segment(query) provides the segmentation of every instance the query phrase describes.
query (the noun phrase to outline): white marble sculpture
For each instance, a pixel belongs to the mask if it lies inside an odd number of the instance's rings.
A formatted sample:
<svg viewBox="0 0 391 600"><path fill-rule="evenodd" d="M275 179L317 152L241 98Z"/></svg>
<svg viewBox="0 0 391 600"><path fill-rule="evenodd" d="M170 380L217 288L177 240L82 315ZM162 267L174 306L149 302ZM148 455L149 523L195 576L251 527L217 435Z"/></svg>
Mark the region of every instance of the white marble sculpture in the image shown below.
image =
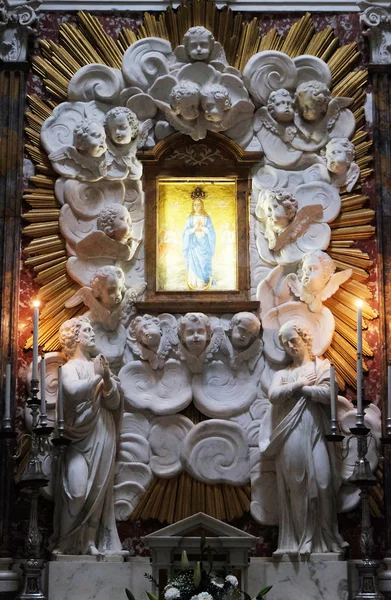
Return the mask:
<svg viewBox="0 0 391 600"><path fill-rule="evenodd" d="M355 155L355 149L353 144L348 138L333 138L326 144L325 155L327 168L331 175L331 182L337 187L346 187L346 191L349 192L352 190L360 175L360 169L354 161Z"/></svg>
<svg viewBox="0 0 391 600"><path fill-rule="evenodd" d="M178 64L174 66L173 71L177 67L183 66L185 64L201 61L213 64L216 68L224 70L228 65L223 47L215 39L211 32L203 26L196 26L190 28L185 34L182 40L182 44L175 48L174 53Z"/></svg>
<svg viewBox="0 0 391 600"><path fill-rule="evenodd" d="M128 333L128 343L131 354L126 357L130 359L140 357L141 360L147 361L152 369L163 368L166 361L172 349L176 347L178 343L177 324L175 317L168 314L162 314L156 317L146 314L142 316L136 316L131 322Z"/></svg>
<svg viewBox="0 0 391 600"><path fill-rule="evenodd" d="M141 297L146 288L146 283L127 289L125 282L125 277L121 268L113 266L105 266L98 269L91 281L89 287L85 286L76 292L66 303L66 308L71 308L83 302L90 310L88 315L92 322L101 324L107 331L112 331L116 329L121 322L125 326L127 326L135 312L134 307L135 302Z"/></svg>
<svg viewBox="0 0 391 600"><path fill-rule="evenodd" d="M333 450L327 443L325 437L329 424L327 406L330 402L330 372L328 360L314 359L312 352L312 337L309 330L289 321L280 330L281 342L291 362L288 367L277 372L273 378L269 390L271 409L269 419L265 420L260 431L260 450L264 457L274 459L277 476L279 503L279 536L277 554L308 554L312 552L339 552L346 544L338 533L337 514L337 496L341 480L335 465Z"/></svg>
<svg viewBox="0 0 391 600"><path fill-rule="evenodd" d="M260 230L256 231L256 238L258 250L261 258L269 264L290 264L298 262L306 252L317 249L326 249L329 243L331 233L329 223L337 217L340 209L340 197L334 188L325 182L312 182L297 186L294 195L284 188L266 189L259 192L255 213L259 223Z"/></svg>
<svg viewBox="0 0 391 600"><path fill-rule="evenodd" d="M220 348L224 338L224 333L221 327L212 327L209 318L202 313L188 313L180 319L178 331L179 339L178 354L182 361L185 361L192 373L201 373L206 362L210 361Z"/></svg>
<svg viewBox="0 0 391 600"><path fill-rule="evenodd" d="M116 449L116 440L119 432L123 409L120 387L111 373L106 359L100 354L93 360L91 356L95 349L94 332L87 317L76 317L64 323L60 329L60 343L68 360L63 369L63 382L65 433L71 444L66 449L58 468L58 476L52 547L54 553L102 555L109 554L123 554L115 523L113 495Z"/></svg>

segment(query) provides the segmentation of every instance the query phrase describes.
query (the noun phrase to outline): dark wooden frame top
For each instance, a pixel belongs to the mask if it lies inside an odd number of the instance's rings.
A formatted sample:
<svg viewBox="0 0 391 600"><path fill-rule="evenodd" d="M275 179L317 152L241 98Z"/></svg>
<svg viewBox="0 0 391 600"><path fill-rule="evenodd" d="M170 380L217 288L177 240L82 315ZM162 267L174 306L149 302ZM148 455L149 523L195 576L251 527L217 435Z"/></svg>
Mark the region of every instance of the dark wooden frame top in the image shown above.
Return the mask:
<svg viewBox="0 0 391 600"><path fill-rule="evenodd" d="M138 309L153 312L184 312L197 311L221 313L245 310L257 310L258 302L250 301L249 232L249 196L251 192L250 170L260 159L259 152L245 152L232 140L220 134L211 133L203 140L195 141L179 133L170 136L160 142L150 151L140 153L140 158L143 163L143 186L145 194L145 267L147 282L146 299L138 304ZM238 291L170 292L156 290L156 252L158 179L163 178L225 178L236 179L237 187Z"/></svg>

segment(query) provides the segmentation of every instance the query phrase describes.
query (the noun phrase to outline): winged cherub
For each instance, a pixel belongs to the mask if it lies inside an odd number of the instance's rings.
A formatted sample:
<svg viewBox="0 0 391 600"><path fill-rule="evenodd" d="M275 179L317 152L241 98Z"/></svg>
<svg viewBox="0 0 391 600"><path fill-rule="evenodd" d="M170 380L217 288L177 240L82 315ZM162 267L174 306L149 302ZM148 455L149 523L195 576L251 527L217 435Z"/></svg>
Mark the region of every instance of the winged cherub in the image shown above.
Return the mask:
<svg viewBox="0 0 391 600"><path fill-rule="evenodd" d="M125 206L117 203L113 203L105 206L101 211L97 221L97 230L89 234L76 245L76 252L79 257L83 259L101 258L105 257L128 261L133 257L140 241L132 238L132 221L129 213Z"/></svg>
<svg viewBox="0 0 391 600"><path fill-rule="evenodd" d="M346 186L346 189L349 193L353 188L360 174L360 167L354 162L355 156L355 148L353 143L347 138L332 138L326 146L325 153L325 158L328 171L331 173L331 179L333 184L338 187Z"/></svg>
<svg viewBox="0 0 391 600"><path fill-rule="evenodd" d="M148 361L151 368L155 370L163 368L172 347L178 345L177 326L175 317L167 314L154 317L148 314L135 317L130 324L128 335L128 342L133 354L139 356L141 360Z"/></svg>
<svg viewBox="0 0 391 600"><path fill-rule="evenodd" d="M241 312L234 315L230 321L227 334L226 345L229 354L231 367L236 372L244 362L248 365L250 372L253 372L258 361L262 354L263 343L260 337L261 324L259 319L253 313L247 312Z"/></svg>
<svg viewBox="0 0 391 600"><path fill-rule="evenodd" d="M319 250L315 250L304 254L298 269L297 274L289 274L286 278L285 282L292 294L307 304L310 311L315 313L322 311L322 302L333 295L338 289L340 285L348 280L352 274L352 269L348 269L335 273L335 264L331 257L326 253Z"/></svg>
<svg viewBox="0 0 391 600"><path fill-rule="evenodd" d="M179 325L179 345L178 352L181 359L185 360L192 373L202 373L204 363L210 361L220 348L224 339L224 330L220 327L213 328L208 317L202 313L188 313L181 318Z"/></svg>
<svg viewBox="0 0 391 600"><path fill-rule="evenodd" d="M146 288L146 283L136 284L134 287L127 289L125 285L125 275L121 268L110 265L100 267L92 278L89 286L85 286L78 290L65 304L66 308L71 308L83 303L90 308L90 312L86 315L94 322L100 323L107 331L114 331L121 323L126 327L134 313L134 305L144 292Z"/></svg>

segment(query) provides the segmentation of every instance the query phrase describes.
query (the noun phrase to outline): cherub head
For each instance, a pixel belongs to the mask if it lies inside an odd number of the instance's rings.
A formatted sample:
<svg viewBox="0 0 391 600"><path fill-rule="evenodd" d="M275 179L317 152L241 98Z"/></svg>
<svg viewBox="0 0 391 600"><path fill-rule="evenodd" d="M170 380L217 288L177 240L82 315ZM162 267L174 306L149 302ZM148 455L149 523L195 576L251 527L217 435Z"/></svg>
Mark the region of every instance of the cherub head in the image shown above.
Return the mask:
<svg viewBox="0 0 391 600"><path fill-rule="evenodd" d="M269 243L269 247L274 248L278 234L282 232L292 222L296 215L298 208L298 202L286 189L278 188L273 189L267 189L260 193L256 213L260 208L263 213L265 218L265 238Z"/></svg>
<svg viewBox="0 0 391 600"><path fill-rule="evenodd" d="M212 52L214 45L214 38L211 32L202 26L196 26L190 28L185 34L182 40L182 43L189 57L193 61L206 61Z"/></svg>
<svg viewBox="0 0 391 600"><path fill-rule="evenodd" d="M205 350L207 343L211 337L211 325L207 316L202 313L188 313L183 317L181 319L179 329L179 334L183 344L189 351L191 353L198 356Z"/></svg>
<svg viewBox="0 0 391 600"><path fill-rule="evenodd" d="M115 308L122 300L126 290L124 273L121 268L109 265L107 266L100 267L92 278L90 283L94 296L99 299L104 306L109 309Z"/></svg>
<svg viewBox="0 0 391 600"><path fill-rule="evenodd" d="M76 148L80 153L88 155L94 158L99 158L107 151L106 135L103 123L100 121L96 121L88 119L83 119L76 127L74 131L74 143Z"/></svg>
<svg viewBox="0 0 391 600"><path fill-rule="evenodd" d="M313 336L309 328L299 324L295 321L288 321L279 329L279 339L285 351L293 360L295 362L301 363L306 358L312 360L313 356L312 351Z"/></svg>
<svg viewBox="0 0 391 600"><path fill-rule="evenodd" d="M193 120L197 118L199 114L200 90L198 85L190 81L183 80L178 84L173 87L170 96L170 100L171 106L175 113L175 114L180 115L186 120Z"/></svg>
<svg viewBox="0 0 391 600"><path fill-rule="evenodd" d="M230 95L227 89L223 86L219 84L209 84L202 88L200 93L201 97L201 104L204 114L206 120L214 122L221 122L225 111L231 108L232 104Z"/></svg>
<svg viewBox="0 0 391 600"><path fill-rule="evenodd" d="M157 317L153 317L146 313L145 315L136 317L133 321L131 326L135 337L140 344L149 348L156 348L159 346L162 334L161 325L160 321Z"/></svg>
<svg viewBox="0 0 391 600"><path fill-rule="evenodd" d="M130 144L137 136L139 132L139 125L137 117L133 111L125 107L116 107L107 112L105 121L106 131L113 143L119 146Z"/></svg>
<svg viewBox="0 0 391 600"><path fill-rule="evenodd" d="M239 350L243 350L249 347L259 335L261 325L259 320L253 313L247 312L240 312L233 316L229 324L228 335L230 336L233 347Z"/></svg>
<svg viewBox="0 0 391 600"><path fill-rule="evenodd" d="M338 175L343 175L347 173L355 158L355 148L353 143L347 138L332 138L326 146L326 150L325 154L327 163L327 168L329 171Z"/></svg>
<svg viewBox="0 0 391 600"><path fill-rule="evenodd" d="M269 96L267 104L267 108L271 116L278 122L289 122L293 120L294 116L294 111L293 107L294 103L294 99L288 90L282 88L272 92Z"/></svg>
<svg viewBox="0 0 391 600"><path fill-rule="evenodd" d="M102 231L110 238L120 243L125 244L128 242L131 236L132 228L132 221L128 210L121 204L114 203L106 206L102 209L97 221L97 226L98 230Z"/></svg>
<svg viewBox="0 0 391 600"><path fill-rule="evenodd" d="M64 354L69 361L74 355L79 344L82 350L92 352L95 347L95 335L89 319L84 316L79 316L66 321L62 324L59 330L59 341Z"/></svg>
<svg viewBox="0 0 391 600"><path fill-rule="evenodd" d="M331 95L329 88L324 83L317 81L308 81L300 84L296 90L295 97L299 114L307 121L316 121L322 118L326 115Z"/></svg>
<svg viewBox="0 0 391 600"><path fill-rule="evenodd" d="M311 251L303 255L297 274L304 290L311 294L318 293L323 290L329 280L335 271L335 263L328 254L319 250Z"/></svg>

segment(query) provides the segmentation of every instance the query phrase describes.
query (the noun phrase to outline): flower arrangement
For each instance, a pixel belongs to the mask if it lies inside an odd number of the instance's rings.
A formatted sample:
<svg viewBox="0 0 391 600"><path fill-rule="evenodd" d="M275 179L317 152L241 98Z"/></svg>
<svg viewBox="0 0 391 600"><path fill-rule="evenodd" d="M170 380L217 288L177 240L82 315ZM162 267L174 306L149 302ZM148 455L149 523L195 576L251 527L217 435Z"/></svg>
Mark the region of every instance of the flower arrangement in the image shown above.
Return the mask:
<svg viewBox="0 0 391 600"><path fill-rule="evenodd" d="M164 589L160 590L165 600L240 600L243 594L244 600L263 600L265 596L272 586L268 586L259 591L256 597L252 599L248 594L239 589L238 579L233 575L225 571L216 573L213 569L213 555L214 549L205 545L205 538L201 537L201 561L196 562L195 568L190 567L186 551L182 551L181 564L181 570L173 573ZM126 593L128 600L135 600L134 595L126 588ZM159 600L155 595L147 591L148 600ZM158 584L151 576L146 574L146 577L152 581L159 588ZM205 557L210 568L205 569Z"/></svg>

